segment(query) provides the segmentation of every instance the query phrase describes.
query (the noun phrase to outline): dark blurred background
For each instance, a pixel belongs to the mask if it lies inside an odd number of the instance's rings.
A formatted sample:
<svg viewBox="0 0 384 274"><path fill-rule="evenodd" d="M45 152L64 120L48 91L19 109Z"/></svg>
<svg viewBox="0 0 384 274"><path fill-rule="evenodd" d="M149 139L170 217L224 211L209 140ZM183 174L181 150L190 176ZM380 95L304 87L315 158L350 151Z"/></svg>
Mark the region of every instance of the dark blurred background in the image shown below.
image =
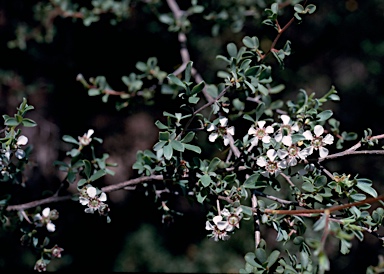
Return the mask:
<svg viewBox="0 0 384 274"><path fill-rule="evenodd" d="M153 123L160 118L164 110L179 109L168 98L158 97L160 104L152 106L133 105L120 111L116 110L113 103L104 104L99 97L89 97L81 84L75 80L78 73L82 73L86 79L103 74L115 90L125 89L120 78L135 70L135 63L156 55L160 69L170 73L181 64L176 33L167 32L167 26L159 22L142 1L135 1L127 18L113 27L107 16L89 26L84 26L82 21L58 16L52 19L54 29L42 29L34 18L33 7L42 1L2 0L0 6L0 112L12 116L24 96L36 108L30 115L40 126L25 131L34 147L33 161L37 164L30 172L28 199L39 196L41 189L47 188L54 191L62 176L52 164L53 160L64 160L66 148L60 140L63 135L81 136L90 128L94 128L97 136L104 139L103 148L119 166L115 176L105 179L106 184L117 183L135 176L131 168L135 160L136 150L150 149L157 139L157 130ZM119 191L110 195L111 216L112 222L108 224L97 215L84 214L82 205L72 202L50 205L61 213L52 241L65 249L61 260L52 260L48 271L66 271L171 272L234 273L244 266L243 255L253 249L252 225L244 221L243 228L227 242L214 243L206 238L205 223L206 210L181 198L173 202L174 209L184 213L168 225L162 223L162 216L152 198L140 190L135 192ZM286 85L286 91L281 95L283 99L294 99L300 88L320 96L335 85L342 102L329 104L334 112L334 117L341 122L341 130L357 132L361 138L364 129L371 128L374 135L383 134L384 80L383 64L384 58L384 0L314 0L308 2L318 6L314 15L306 16L301 24L294 23L281 38L292 41L292 55L286 58L284 70L273 62L275 81ZM196 15L191 17L192 28L188 35L188 47L196 68L207 83L219 83L216 71L225 67L215 59L217 54L226 54L225 47L228 42L241 43L241 39L246 35L259 37L262 47L267 47L276 34L267 27L260 28L260 20L251 16L244 19L242 28L234 31L230 25L223 25L217 36L213 37L211 31L214 23ZM334 273L364 273L365 266L377 263L377 255L382 253L381 242L367 234L365 243L356 242L348 256L333 257L332 264ZM0 271L23 271L32 269L37 255L19 244L20 232L0 232ZM378 191L383 189L383 157L371 156L367 157L351 157L331 164L331 170L373 179ZM201 4L211 9L230 8L234 1L205 1ZM46 34L53 30L52 41L44 42L33 40L36 29ZM293 16L288 12L281 17L282 26ZM16 30L18 26L19 36L26 40L17 42ZM241 1L253 5L261 1Z"/></svg>

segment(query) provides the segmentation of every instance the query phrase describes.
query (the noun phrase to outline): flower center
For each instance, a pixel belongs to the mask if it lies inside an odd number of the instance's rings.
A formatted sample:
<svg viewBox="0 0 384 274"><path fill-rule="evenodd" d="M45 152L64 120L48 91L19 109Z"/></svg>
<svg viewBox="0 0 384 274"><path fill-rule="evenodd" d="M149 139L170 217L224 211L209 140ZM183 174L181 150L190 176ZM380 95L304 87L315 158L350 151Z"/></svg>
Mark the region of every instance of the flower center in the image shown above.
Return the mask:
<svg viewBox="0 0 384 274"><path fill-rule="evenodd" d="M288 152L289 156L292 157L293 157L297 156L298 152L298 148L294 145L293 145L289 147Z"/></svg>
<svg viewBox="0 0 384 274"><path fill-rule="evenodd" d="M98 199L94 198L92 199L90 199L88 205L90 208L98 208L100 204L100 201Z"/></svg>
<svg viewBox="0 0 384 274"><path fill-rule="evenodd" d="M239 223L240 219L237 215L231 215L228 219L228 223L233 226L237 225Z"/></svg>
<svg viewBox="0 0 384 274"><path fill-rule="evenodd" d="M268 161L266 166L266 170L270 173L274 173L278 168L277 162L273 161Z"/></svg>
<svg viewBox="0 0 384 274"><path fill-rule="evenodd" d="M323 137L319 136L320 137L316 137L311 141L313 142L311 142L314 148L317 149L322 146L322 143Z"/></svg>
<svg viewBox="0 0 384 274"><path fill-rule="evenodd" d="M258 128L256 131L256 134L255 134L258 139L262 139L266 134L265 129Z"/></svg>

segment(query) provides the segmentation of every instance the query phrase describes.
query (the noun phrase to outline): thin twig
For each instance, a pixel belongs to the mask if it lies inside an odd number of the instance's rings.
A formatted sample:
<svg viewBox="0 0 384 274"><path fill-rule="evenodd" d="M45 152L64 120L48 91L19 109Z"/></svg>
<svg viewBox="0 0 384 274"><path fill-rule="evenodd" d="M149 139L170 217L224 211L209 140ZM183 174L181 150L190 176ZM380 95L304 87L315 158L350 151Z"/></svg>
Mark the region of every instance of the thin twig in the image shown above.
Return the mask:
<svg viewBox="0 0 384 274"><path fill-rule="evenodd" d="M255 252L258 247L260 243L261 239L260 222L260 218L258 209L258 205L256 193L252 193L252 197L251 199L253 212L254 222L254 228L255 246Z"/></svg>
<svg viewBox="0 0 384 274"><path fill-rule="evenodd" d="M74 195L59 196L55 196L55 195L50 197L43 199L17 205L11 205L7 206L6 210L8 211L23 210L36 207L41 205L46 204L64 201L72 199ZM102 191L106 193L116 191L122 189L123 189L128 186L136 185L143 182L153 180L163 180L163 176L161 175L153 175L145 177L141 177L133 179L116 184L103 187L101 190Z"/></svg>
<svg viewBox="0 0 384 274"><path fill-rule="evenodd" d="M307 214L314 214L312 213L319 214L324 213L327 211L332 212L337 211L355 206L357 206L365 204L372 204L378 201L380 201L384 200L384 194L382 194L381 196L368 198L361 201L339 205L338 205L323 209L310 209L288 210L283 210L265 209L264 211L265 213L278 214L288 215Z"/></svg>

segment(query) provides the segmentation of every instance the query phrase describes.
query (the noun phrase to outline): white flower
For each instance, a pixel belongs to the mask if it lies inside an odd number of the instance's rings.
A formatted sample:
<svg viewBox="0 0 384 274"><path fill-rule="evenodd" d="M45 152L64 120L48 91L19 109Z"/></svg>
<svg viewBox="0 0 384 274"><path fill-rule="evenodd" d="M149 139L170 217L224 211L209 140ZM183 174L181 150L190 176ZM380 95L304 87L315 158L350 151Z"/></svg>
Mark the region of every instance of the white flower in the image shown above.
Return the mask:
<svg viewBox="0 0 384 274"><path fill-rule="evenodd" d="M308 130L303 133L303 134L306 139L311 141L311 145L307 148L308 154L309 155L313 153L313 149L318 150L319 150L320 157L323 158L327 156L329 152L327 148L324 147L324 145L328 145L333 143L334 139L334 138L331 134L327 134L325 137L321 136L324 132L324 128L320 125L315 125L314 130L315 135L313 136L311 132Z"/></svg>
<svg viewBox="0 0 384 274"><path fill-rule="evenodd" d="M80 143L82 146L86 146L89 145L89 144L92 140L91 136L93 135L94 131L93 129L89 129L86 134L85 133L82 137L78 137L78 139Z"/></svg>
<svg viewBox="0 0 384 274"><path fill-rule="evenodd" d="M99 211L99 213L102 213L101 210L104 210L106 205L104 203L107 199L107 195L103 192L97 194L97 189L92 186L88 186L86 190L86 194L81 194L83 195L79 198L79 202L83 205L87 205L89 207L85 209L86 214L87 213L94 213L95 211Z"/></svg>
<svg viewBox="0 0 384 274"><path fill-rule="evenodd" d="M36 225L37 226L41 226L45 225L48 231L50 232L54 232L55 230L55 226L51 221L51 212L50 208L46 207L42 212L42 214L39 213L34 216L34 221Z"/></svg>
<svg viewBox="0 0 384 274"><path fill-rule="evenodd" d="M287 115L281 115L281 117L280 117L283 122L283 123L280 128L278 133L276 134L275 139L277 142L281 142L280 141L286 146L291 146L292 142L292 138L291 136L293 132L297 132L299 129L298 125L296 123L294 124L291 123L291 118Z"/></svg>
<svg viewBox="0 0 384 274"><path fill-rule="evenodd" d="M275 160L276 156L278 156L277 152L273 149L269 149L266 154L267 154L267 157L262 156L258 157L256 164L261 167L265 167L265 171L260 174L262 174L267 177L271 174L277 175L282 171L280 170L286 168L286 161L277 161Z"/></svg>
<svg viewBox="0 0 384 274"><path fill-rule="evenodd" d="M225 147L229 144L230 140L228 136L229 135L234 135L235 128L232 126L227 128L228 120L225 116L220 118L219 119L219 124L221 124L217 126L213 123L212 123L207 127L207 131L209 132L213 131L209 136L208 138L210 142L215 142L220 135L223 139Z"/></svg>
<svg viewBox="0 0 384 274"><path fill-rule="evenodd" d="M228 210L227 210L229 214L225 217L227 217L228 224L228 228L226 229L231 229L228 231L232 231L236 228L234 227L239 228L240 221L242 218L242 208L238 206L235 212L230 214ZM224 212L221 213L224 215Z"/></svg>
<svg viewBox="0 0 384 274"><path fill-rule="evenodd" d="M278 155L280 159L285 159L287 156L287 160L286 161L288 166L293 166L297 165L298 162L297 159L305 160L308 155L308 149L299 149L301 148L294 144L285 149L280 149L277 151L277 155Z"/></svg>
<svg viewBox="0 0 384 274"><path fill-rule="evenodd" d="M229 235L227 235L227 231L231 231L233 229L229 225L228 221L222 219L224 218L221 215L213 217L213 225L208 221L206 221L206 224L205 229L209 231L212 231L211 237L216 241L220 240L218 239L225 240L229 239Z"/></svg>
<svg viewBox="0 0 384 274"><path fill-rule="evenodd" d="M257 126L256 128L254 124L248 131L248 135L252 135L255 136L251 141L251 145L248 149L248 151L251 151L254 147L258 145L259 140L266 144L269 144L270 142L271 137L268 135L274 132L274 130L272 126L270 126L264 127L266 123L266 121L259 121L257 122Z"/></svg>

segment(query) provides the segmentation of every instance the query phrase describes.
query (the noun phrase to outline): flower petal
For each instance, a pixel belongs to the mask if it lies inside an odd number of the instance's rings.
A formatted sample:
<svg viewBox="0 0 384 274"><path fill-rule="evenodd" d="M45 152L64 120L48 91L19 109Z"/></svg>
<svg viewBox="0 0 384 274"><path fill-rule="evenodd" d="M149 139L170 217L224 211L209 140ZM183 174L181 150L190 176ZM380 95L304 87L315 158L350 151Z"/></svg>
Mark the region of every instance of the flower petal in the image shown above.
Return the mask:
<svg viewBox="0 0 384 274"><path fill-rule="evenodd" d="M222 221L222 216L218 215L218 216L213 217L213 222L216 224L221 221Z"/></svg>
<svg viewBox="0 0 384 274"><path fill-rule="evenodd" d="M207 128L207 130L208 132L216 130L216 126L215 125L211 123Z"/></svg>
<svg viewBox="0 0 384 274"><path fill-rule="evenodd" d="M255 135L257 131L256 130L253 126L250 128L249 127L248 134L249 135Z"/></svg>
<svg viewBox="0 0 384 274"><path fill-rule="evenodd" d="M317 137L323 134L324 130L324 128L320 125L316 125L314 128L314 132Z"/></svg>
<svg viewBox="0 0 384 274"><path fill-rule="evenodd" d="M87 194L90 196L88 197L94 198L96 196L96 192L97 192L95 187L91 187L87 188Z"/></svg>
<svg viewBox="0 0 384 274"><path fill-rule="evenodd" d="M267 154L268 158L272 161L274 161L275 157L277 156L277 152L273 149L269 149L267 152Z"/></svg>
<svg viewBox="0 0 384 274"><path fill-rule="evenodd" d="M227 229L228 225L228 222L226 221L219 221L221 222L217 222L216 224L218 228L218 229L223 230L223 231Z"/></svg>
<svg viewBox="0 0 384 274"><path fill-rule="evenodd" d="M321 147L320 146L319 151L320 157L323 158L327 156L329 152L327 148Z"/></svg>
<svg viewBox="0 0 384 274"><path fill-rule="evenodd" d="M210 142L216 142L214 141L218 138L218 134L216 133L211 133L208 138Z"/></svg>
<svg viewBox="0 0 384 274"><path fill-rule="evenodd" d="M265 136L262 138L262 142L267 144L271 142L270 141L271 137L269 136Z"/></svg>
<svg viewBox="0 0 384 274"><path fill-rule="evenodd" d="M87 205L89 202L89 200L83 197L81 197L80 196L79 201L82 205Z"/></svg>
<svg viewBox="0 0 384 274"><path fill-rule="evenodd" d="M99 201L101 201L103 202L107 200L107 196L106 193L103 192L100 194Z"/></svg>
<svg viewBox="0 0 384 274"><path fill-rule="evenodd" d="M208 230L213 230L214 228L214 226L208 221L206 221L205 229Z"/></svg>
<svg viewBox="0 0 384 274"><path fill-rule="evenodd" d="M312 140L313 138L312 133L308 130L307 130L303 133L303 137L304 136L306 140Z"/></svg>
<svg viewBox="0 0 384 274"><path fill-rule="evenodd" d="M22 135L20 136L19 136L17 141L17 145L26 145L28 142L28 138L26 136Z"/></svg>
<svg viewBox="0 0 384 274"><path fill-rule="evenodd" d="M288 152L285 150L279 149L277 153L279 158L282 159L284 159L287 155L288 157Z"/></svg>
<svg viewBox="0 0 384 274"><path fill-rule="evenodd" d="M266 159L263 157L259 157L257 160L256 164L261 167L265 167L267 163Z"/></svg>
<svg viewBox="0 0 384 274"><path fill-rule="evenodd" d="M323 139L323 141L322 139L323 143L328 144L332 144L334 140L334 138L331 134L327 134Z"/></svg>
<svg viewBox="0 0 384 274"><path fill-rule="evenodd" d="M228 118L224 117L223 117L219 119L220 124L222 127L226 127L228 122Z"/></svg>
<svg viewBox="0 0 384 274"><path fill-rule="evenodd" d="M259 128L263 128L266 122L267 121L258 121L257 124Z"/></svg>
<svg viewBox="0 0 384 274"><path fill-rule="evenodd" d="M52 222L48 222L46 226L48 231L50 232L54 232L55 230L55 224L52 223Z"/></svg>
<svg viewBox="0 0 384 274"><path fill-rule="evenodd" d="M43 217L47 218L48 217L50 212L50 208L48 207L46 208L42 211L42 213Z"/></svg>
<svg viewBox="0 0 384 274"><path fill-rule="evenodd" d="M93 129L89 129L86 135L89 139L90 138L94 132L94 130Z"/></svg>
<svg viewBox="0 0 384 274"><path fill-rule="evenodd" d="M288 147L292 145L292 137L290 136L285 136L282 138L282 142L285 146L289 146Z"/></svg>
<svg viewBox="0 0 384 274"><path fill-rule="evenodd" d="M267 126L265 130L266 133L270 133L269 134L274 132L274 128L271 126Z"/></svg>
<svg viewBox="0 0 384 274"><path fill-rule="evenodd" d="M235 131L235 129L232 125L231 127L227 128L227 133L233 136Z"/></svg>
<svg viewBox="0 0 384 274"><path fill-rule="evenodd" d="M281 117L280 117L283 122L283 124L287 124L285 125L289 124L290 118L288 115L281 115Z"/></svg>

